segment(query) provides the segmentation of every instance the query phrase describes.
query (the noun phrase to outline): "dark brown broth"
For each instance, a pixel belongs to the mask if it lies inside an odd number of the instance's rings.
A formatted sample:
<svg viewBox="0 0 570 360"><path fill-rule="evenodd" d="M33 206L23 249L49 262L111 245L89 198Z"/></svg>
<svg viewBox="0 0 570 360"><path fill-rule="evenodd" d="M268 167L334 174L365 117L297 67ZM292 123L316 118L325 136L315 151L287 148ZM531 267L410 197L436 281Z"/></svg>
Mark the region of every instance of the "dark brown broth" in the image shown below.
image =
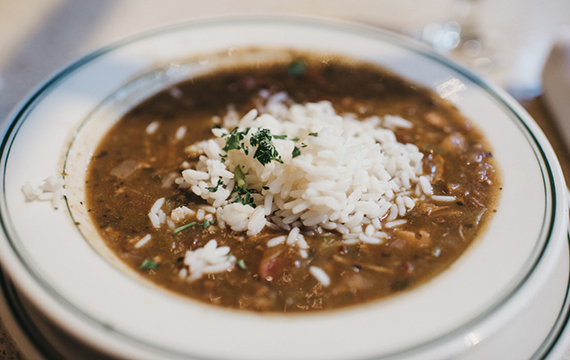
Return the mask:
<svg viewBox="0 0 570 360"><path fill-rule="evenodd" d="M472 242L491 213L499 191L492 156L481 134L450 104L431 92L409 83L381 69L340 59L323 62L304 58L295 63L243 67L215 73L176 85L177 97L168 89L136 106L115 125L101 142L89 166L86 188L89 211L104 240L120 259L149 280L171 291L212 304L255 311L286 312L339 308L382 298L424 282L441 272L457 259ZM195 142L211 137L212 115L224 116L229 103L242 115L254 107L258 92L266 88L272 93L285 90L297 103L330 100L338 113L350 112L362 117L390 114L402 116L415 124L412 129L397 129L398 141L415 143L424 153L424 171L431 175L435 194L455 195L458 201L450 203L419 202L405 217L409 223L395 229L385 229L389 238L381 245L344 245L336 232L306 237L311 249L307 260L285 245L267 249L266 240L283 233L266 229L259 235L248 238L213 225L206 228L196 226L174 235L169 227L153 228L147 214L157 198L166 197L166 213L181 205L204 204L203 200L175 186L163 187L162 182L170 173L181 171L180 164L188 158L183 149ZM236 266L232 271L206 276L192 283L178 276L185 252L201 247L213 237L222 245L228 245L237 259L243 259L247 269ZM111 170L126 160L134 160L138 165L134 173L123 180L109 174ZM319 266L331 276L331 286L324 287L308 273L308 266ZM151 244L135 249L134 244L146 234L152 234ZM161 121L158 129L152 136L145 133L146 126L154 120ZM152 259L159 265L154 269L138 269L145 259ZM182 140L175 140L176 131L182 124L190 129Z"/></svg>

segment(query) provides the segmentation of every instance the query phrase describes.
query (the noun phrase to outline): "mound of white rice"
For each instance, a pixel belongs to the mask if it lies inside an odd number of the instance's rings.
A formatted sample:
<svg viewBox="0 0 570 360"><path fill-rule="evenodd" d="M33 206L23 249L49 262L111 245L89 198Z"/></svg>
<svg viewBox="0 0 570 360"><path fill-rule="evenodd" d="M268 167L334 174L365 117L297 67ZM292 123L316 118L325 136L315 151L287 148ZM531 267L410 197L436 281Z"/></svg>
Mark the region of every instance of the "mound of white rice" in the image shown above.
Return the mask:
<svg viewBox="0 0 570 360"><path fill-rule="evenodd" d="M358 121L353 114L337 114L329 102L294 104L284 92L269 97L262 108L252 110L240 119L230 110L219 128L213 128L214 139L198 142L186 150L200 157L196 165L183 171L176 183L203 198L216 209L217 222L219 226L253 235L257 234L266 226L277 227L289 231L294 228L334 230L342 234L346 242L360 242L379 243L385 236L380 219L388 218L384 226L392 227L406 223L401 219L414 205L417 200L433 194L429 179L422 174L422 154L415 145L399 143L392 129L412 126L411 122L397 116L371 117ZM257 148L251 144L252 137L264 128L273 136L272 142L278 154L273 161L263 165L255 155ZM251 197L248 203L234 191L240 181ZM227 150L230 140L238 131L243 135L238 146Z"/></svg>

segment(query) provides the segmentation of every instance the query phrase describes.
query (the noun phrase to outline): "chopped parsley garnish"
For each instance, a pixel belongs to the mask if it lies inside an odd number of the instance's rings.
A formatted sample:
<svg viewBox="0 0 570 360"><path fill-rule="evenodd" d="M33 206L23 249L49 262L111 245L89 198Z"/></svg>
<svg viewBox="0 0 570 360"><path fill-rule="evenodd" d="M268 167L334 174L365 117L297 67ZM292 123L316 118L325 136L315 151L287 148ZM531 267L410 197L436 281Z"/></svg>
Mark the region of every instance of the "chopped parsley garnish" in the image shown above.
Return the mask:
<svg viewBox="0 0 570 360"><path fill-rule="evenodd" d="M256 159L263 165L267 164L274 160L283 163L283 162L273 143L271 134L269 129L259 129L256 133L251 136L250 141L251 145L257 148L253 156Z"/></svg>
<svg viewBox="0 0 570 360"><path fill-rule="evenodd" d="M273 138L278 139L286 139L288 135L272 135L269 129L260 128L256 133L251 135L249 142L256 149L253 158L258 160L263 166L274 160L283 164L283 162L273 143ZM247 156L249 152L249 149L245 144L244 140L250 129L249 127L240 132L236 126L229 134L222 135L226 138L226 144L222 150L226 153L226 154L220 154L221 161L225 162L229 150L237 150L242 149Z"/></svg>
<svg viewBox="0 0 570 360"><path fill-rule="evenodd" d="M206 221L203 221L201 227L202 225L203 230L204 229L215 223L215 221L210 221L204 220Z"/></svg>
<svg viewBox="0 0 570 360"><path fill-rule="evenodd" d="M237 193L232 203L240 203L244 205L248 205L254 208L256 207L255 203L253 202L253 198L251 194L259 192L257 190L253 189L246 189L245 187L236 185L232 190L232 194Z"/></svg>
<svg viewBox="0 0 570 360"><path fill-rule="evenodd" d="M286 139L288 135L272 135L269 129L260 128L256 133L252 134L249 139L249 143L255 150L253 158L258 160L263 166L273 161L284 163L273 143L273 139ZM237 165L234 169L233 173L236 181L231 194L236 194L232 203L240 203L244 205L248 205L255 208L256 206L252 194L259 191L255 189L246 189L246 183L245 176L242 170L241 165ZM227 157L228 150L242 149L247 156L249 150L246 146L244 140L250 129L249 127L240 132L236 126L229 134L222 135L226 138L226 144L223 150L226 154L220 154L223 163ZM211 192L217 191L219 186L223 184L220 179L215 187L206 187Z"/></svg>
<svg viewBox="0 0 570 360"><path fill-rule="evenodd" d="M294 158L301 155L301 153L300 149L296 146L295 146L292 152L292 157Z"/></svg>
<svg viewBox="0 0 570 360"><path fill-rule="evenodd" d="M236 261L236 265L243 270L247 270L248 269L243 259L241 259Z"/></svg>
<svg viewBox="0 0 570 360"><path fill-rule="evenodd" d="M140 264L139 269L144 270L150 269L154 269L158 267L158 263L152 260L146 259L145 259L141 265Z"/></svg>
<svg viewBox="0 0 570 360"><path fill-rule="evenodd" d="M196 225L196 222L193 222L186 224L177 228L173 230L173 233L174 235L186 229L195 225Z"/></svg>
<svg viewBox="0 0 570 360"><path fill-rule="evenodd" d="M251 128L247 128L242 131L238 131L238 127L235 127L229 134L225 135L226 139L226 144L222 150L226 152L226 154L229 150L238 149L240 148L244 149L243 140Z"/></svg>
<svg viewBox="0 0 570 360"><path fill-rule="evenodd" d="M316 132L312 132L314 133L310 133L308 134L309 136L318 137L318 133Z"/></svg>
<svg viewBox="0 0 570 360"><path fill-rule="evenodd" d="M295 137L291 139L290 140L295 142L300 140L299 137Z"/></svg>
<svg viewBox="0 0 570 360"><path fill-rule="evenodd" d="M223 181L220 179L219 179L216 186L214 187L206 187L206 189L210 192L216 192L218 190L219 186L222 186L223 185Z"/></svg>

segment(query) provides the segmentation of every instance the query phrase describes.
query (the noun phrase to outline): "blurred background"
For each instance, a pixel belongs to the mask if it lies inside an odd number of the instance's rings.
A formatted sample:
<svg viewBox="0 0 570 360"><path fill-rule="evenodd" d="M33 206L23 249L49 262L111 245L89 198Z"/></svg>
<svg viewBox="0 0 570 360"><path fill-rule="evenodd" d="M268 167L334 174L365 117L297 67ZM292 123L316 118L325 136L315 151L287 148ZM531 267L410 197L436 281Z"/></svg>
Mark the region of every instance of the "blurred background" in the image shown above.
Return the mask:
<svg viewBox="0 0 570 360"><path fill-rule="evenodd" d="M553 43L566 26L570 26L570 1L566 0L295 0L282 1L262 0L96 0L0 0L0 119L4 119L9 111L39 82L74 59L109 43L150 28L201 17L258 13L273 13L328 17L360 22L402 33L430 43L437 49L473 68L517 97L534 96L540 92L540 72Z"/></svg>
<svg viewBox="0 0 570 360"><path fill-rule="evenodd" d="M5 120L10 111L45 79L77 58L108 44L139 32L169 24L198 18L245 14L281 14L326 17L358 22L387 29L428 43L438 51L468 66L507 91L523 104L544 130L560 157L565 173L569 176L570 158L553 123L551 113L541 100L544 86L541 75L552 48L562 39L570 42L570 1L566 0L291 0L283 1L261 0L10 0L0 0L0 121ZM9 333L0 325L0 360L20 358L10 339ZM570 60L567 60L568 74L555 73L554 78L567 76L570 84ZM570 99L570 91L564 95Z"/></svg>

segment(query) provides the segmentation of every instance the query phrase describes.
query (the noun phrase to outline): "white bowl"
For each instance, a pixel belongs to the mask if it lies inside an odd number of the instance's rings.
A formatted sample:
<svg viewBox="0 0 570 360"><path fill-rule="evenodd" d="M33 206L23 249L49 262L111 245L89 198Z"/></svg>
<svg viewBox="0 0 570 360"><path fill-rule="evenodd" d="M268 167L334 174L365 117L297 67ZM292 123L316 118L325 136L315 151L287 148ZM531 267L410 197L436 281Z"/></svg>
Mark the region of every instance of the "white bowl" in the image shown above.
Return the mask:
<svg viewBox="0 0 570 360"><path fill-rule="evenodd" d="M568 238L568 201L563 176L556 158L543 133L521 107L504 92L457 65L418 44L380 30L359 25L315 19L250 17L198 21L149 32L103 49L70 65L45 83L14 111L3 128L1 167L4 173L0 206L3 231L0 240L0 262L16 292L8 300L21 304L32 323L66 359L74 356L64 339L70 339L85 353L101 353L114 358L159 359L202 358L231 359L349 359L360 358L401 359L542 358L549 352L566 323L569 263ZM227 52L222 61L232 61L236 50L253 47L284 48L334 53L376 63L447 98L482 130L491 144L503 177L503 188L498 208L484 234L447 270L428 283L387 299L343 310L306 315L262 315L215 308L169 294L135 278L91 239L94 232L81 210L83 176L90 155L101 136L124 111L151 94L194 73L207 70L202 61L191 60L209 54ZM49 175L60 176L65 166L69 188L74 192L66 207L54 210L48 202L26 202L21 187L27 181L37 184ZM217 66L212 57L207 66Z"/></svg>

